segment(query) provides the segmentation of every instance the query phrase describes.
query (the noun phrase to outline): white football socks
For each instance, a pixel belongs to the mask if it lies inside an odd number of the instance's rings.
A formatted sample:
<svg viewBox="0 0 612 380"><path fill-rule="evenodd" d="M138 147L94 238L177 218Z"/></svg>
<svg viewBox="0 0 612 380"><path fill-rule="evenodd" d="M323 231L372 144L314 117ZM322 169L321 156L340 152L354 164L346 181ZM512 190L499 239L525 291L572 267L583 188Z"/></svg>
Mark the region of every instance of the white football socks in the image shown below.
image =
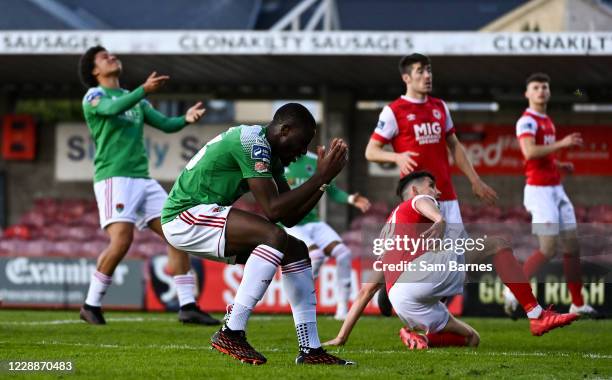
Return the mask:
<svg viewBox="0 0 612 380"><path fill-rule="evenodd" d="M261 300L274 276L279 265L283 257L283 253L267 245L259 245L254 250L248 259L245 265L241 282L235 297L233 306L226 324L232 330L246 330L246 325L251 312L257 303Z"/></svg>
<svg viewBox="0 0 612 380"><path fill-rule="evenodd" d="M102 299L106 292L112 281L112 277L104 274L96 270L92 275L90 284L85 302L88 305L96 307L100 307Z"/></svg>
<svg viewBox="0 0 612 380"><path fill-rule="evenodd" d="M322 249L317 248L312 250L311 251L310 249L309 254L311 261L313 277L314 279L318 279L319 271L326 258L326 257Z"/></svg>
<svg viewBox="0 0 612 380"><path fill-rule="evenodd" d="M336 277L337 299L338 307L346 309L349 301L351 288L352 255L350 250L345 244L339 244L331 251L331 256L336 259Z"/></svg>
<svg viewBox="0 0 612 380"><path fill-rule="evenodd" d="M321 346L318 334L316 319L316 297L311 267L308 259L304 259L299 261L288 264L282 267L282 282L283 288L291 306L295 326L300 347L318 348Z"/></svg>
<svg viewBox="0 0 612 380"><path fill-rule="evenodd" d="M176 287L179 303L181 307L187 304L195 303L195 277L192 273L188 273L184 275L177 275L173 277L174 283Z"/></svg>

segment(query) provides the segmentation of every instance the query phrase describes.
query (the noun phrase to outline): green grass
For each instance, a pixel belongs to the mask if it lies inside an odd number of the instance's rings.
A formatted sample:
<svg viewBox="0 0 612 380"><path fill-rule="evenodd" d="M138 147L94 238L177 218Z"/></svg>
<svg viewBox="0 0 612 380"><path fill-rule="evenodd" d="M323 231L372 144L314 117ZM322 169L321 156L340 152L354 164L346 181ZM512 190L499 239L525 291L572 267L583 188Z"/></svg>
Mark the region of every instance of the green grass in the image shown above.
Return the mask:
<svg viewBox="0 0 612 380"><path fill-rule="evenodd" d="M297 352L291 316L254 316L249 323L248 334L250 342L268 358L268 364L258 367L242 364L209 348L209 338L216 329L212 327L185 326L178 323L174 314L111 312L106 313L109 324L105 326L91 326L79 322L77 311L28 311L0 310L0 360L73 360L75 373L17 374L0 373L0 378L98 378L103 379L198 378L202 379L219 378L270 380L284 378L300 379L347 378L387 379L394 378L467 378L480 377L501 379L508 378L569 378L612 378L612 321L578 321L572 325L537 338L530 335L527 320L515 322L503 319L464 318L482 335L479 349L448 348L416 352L406 350L396 334L401 325L397 318L363 317L346 347L330 350L343 358L354 360L359 364L354 367L295 366L293 362ZM341 324L323 315L318 322L322 339L332 338Z"/></svg>

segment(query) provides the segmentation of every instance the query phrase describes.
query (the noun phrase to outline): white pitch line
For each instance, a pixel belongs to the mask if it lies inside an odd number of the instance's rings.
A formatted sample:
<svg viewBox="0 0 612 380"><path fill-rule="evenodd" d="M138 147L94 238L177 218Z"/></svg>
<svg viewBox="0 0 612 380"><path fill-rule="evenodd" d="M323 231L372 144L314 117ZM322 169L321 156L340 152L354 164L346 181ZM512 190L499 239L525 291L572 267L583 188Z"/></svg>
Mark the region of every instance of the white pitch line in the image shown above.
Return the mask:
<svg viewBox="0 0 612 380"><path fill-rule="evenodd" d="M64 320L54 320L32 321L0 321L0 325L29 325L33 326L40 325L52 325L75 324L85 323L78 319L66 319ZM111 322L174 322L177 320L173 318L165 318L149 317L145 318L141 317L119 317L117 318L106 318L106 321ZM266 315L259 316L255 315L249 319L252 320L265 321L276 320L279 318L272 316L264 316Z"/></svg>
<svg viewBox="0 0 612 380"><path fill-rule="evenodd" d="M207 345L203 346L196 346L184 344L150 345L128 345L106 344L83 343L73 342L49 341L42 341L34 343L40 345L55 345L85 347L105 348L112 349L150 349L173 350L209 350L211 347ZM460 354L479 356L508 357L536 357L551 356L551 354L555 356L568 357L572 356L572 353L562 352L493 352L471 351L466 350ZM337 352L341 354L366 354L401 355L406 354L409 350L374 350L370 349L360 350L348 350L344 349ZM612 355L601 354L597 353L584 353L579 355L585 359L597 360L602 359L607 360L612 359ZM440 355L456 355L458 352L439 351L434 349L426 351L427 354ZM262 348L261 352L283 352L288 351L278 348Z"/></svg>
<svg viewBox="0 0 612 380"><path fill-rule="evenodd" d="M30 325L34 326L39 325L52 325L73 324L77 324L86 323L81 320L77 319L68 319L64 320L57 320L35 321L1 321L0 325ZM174 320L163 318L155 318L127 317L122 318L107 318L106 320L110 322L139 322L162 321L172 321Z"/></svg>

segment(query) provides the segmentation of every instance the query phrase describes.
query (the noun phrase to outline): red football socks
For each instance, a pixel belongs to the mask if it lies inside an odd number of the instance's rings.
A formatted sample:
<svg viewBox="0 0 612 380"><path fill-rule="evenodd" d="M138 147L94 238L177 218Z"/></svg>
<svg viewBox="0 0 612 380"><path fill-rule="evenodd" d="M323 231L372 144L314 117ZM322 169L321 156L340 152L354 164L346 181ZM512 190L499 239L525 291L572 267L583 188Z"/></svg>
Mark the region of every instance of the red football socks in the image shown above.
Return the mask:
<svg viewBox="0 0 612 380"><path fill-rule="evenodd" d="M523 271L523 269L514 256L511 249L507 248L499 251L493 258L493 263L496 271L502 281L512 292L525 311L528 312L539 304L538 303L533 293L527 277Z"/></svg>
<svg viewBox="0 0 612 380"><path fill-rule="evenodd" d="M565 254L563 258L563 262L564 272L566 278L567 284L568 289L571 295L572 301L573 304L579 307L584 305L584 300L582 294L582 284L580 258L578 255Z"/></svg>
<svg viewBox="0 0 612 380"><path fill-rule="evenodd" d="M544 255L543 255L541 251L537 250L525 261L523 266L523 270L528 279L532 277L539 271L540 267L548 261L548 258Z"/></svg>
<svg viewBox="0 0 612 380"><path fill-rule="evenodd" d="M455 333L447 332L440 333L429 333L425 335L428 339L428 347L437 347L460 346L467 346L467 341L466 337Z"/></svg>

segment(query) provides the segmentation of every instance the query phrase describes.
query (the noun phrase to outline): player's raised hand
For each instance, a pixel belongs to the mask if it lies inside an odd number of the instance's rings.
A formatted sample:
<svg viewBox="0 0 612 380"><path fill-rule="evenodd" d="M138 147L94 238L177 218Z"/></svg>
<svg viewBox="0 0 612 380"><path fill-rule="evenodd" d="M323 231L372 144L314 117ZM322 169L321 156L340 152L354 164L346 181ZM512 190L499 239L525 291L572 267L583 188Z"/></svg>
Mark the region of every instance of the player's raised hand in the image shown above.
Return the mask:
<svg viewBox="0 0 612 380"><path fill-rule="evenodd" d="M420 155L419 153L408 151L400 153L396 153L395 162L398 166L400 170L402 176L406 175L412 172L418 165L416 161L411 157Z"/></svg>
<svg viewBox="0 0 612 380"><path fill-rule="evenodd" d="M330 143L329 149L326 152L324 147L319 146L317 150L318 157L317 166L317 172L323 179L324 183L329 183L342 169L346 163L348 155L348 148L346 144L342 139L334 138Z"/></svg>
<svg viewBox="0 0 612 380"><path fill-rule="evenodd" d="M358 193L355 193L354 196L353 204L352 205L357 208L363 213L367 212L370 208L371 206L370 202L367 197L362 196Z"/></svg>
<svg viewBox="0 0 612 380"><path fill-rule="evenodd" d="M492 188L479 179L472 184L472 188L473 192L480 200L484 202L488 205L494 205L498 199L497 193Z"/></svg>
<svg viewBox="0 0 612 380"><path fill-rule="evenodd" d="M580 133L576 132L570 134L566 136L561 140L560 139L560 144L563 148L580 147L583 145L583 140Z"/></svg>
<svg viewBox="0 0 612 380"><path fill-rule="evenodd" d="M185 120L189 123L194 123L201 119L204 114L206 110L203 106L203 102L197 102L195 105L188 109L188 110L185 116Z"/></svg>
<svg viewBox="0 0 612 380"><path fill-rule="evenodd" d="M165 83L170 77L166 75L157 75L157 72L152 72L144 83L143 87L146 94L158 91Z"/></svg>

